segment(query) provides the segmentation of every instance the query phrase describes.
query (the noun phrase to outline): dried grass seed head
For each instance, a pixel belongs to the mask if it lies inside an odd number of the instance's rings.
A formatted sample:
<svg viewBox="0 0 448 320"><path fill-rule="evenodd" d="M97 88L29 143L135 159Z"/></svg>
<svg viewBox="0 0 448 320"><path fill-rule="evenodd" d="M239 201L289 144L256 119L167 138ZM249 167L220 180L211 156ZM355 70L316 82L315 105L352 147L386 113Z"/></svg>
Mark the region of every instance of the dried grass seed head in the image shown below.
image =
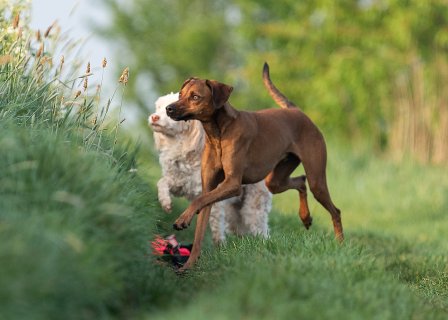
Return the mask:
<svg viewBox="0 0 448 320"><path fill-rule="evenodd" d="M127 84L129 76L129 69L127 66L123 71L119 79L119 82L124 84L125 85Z"/></svg>
<svg viewBox="0 0 448 320"><path fill-rule="evenodd" d="M15 16L13 20L12 26L14 30L15 29L19 26L20 18L20 12L18 12Z"/></svg>
<svg viewBox="0 0 448 320"><path fill-rule="evenodd" d="M37 59L38 58L43 54L44 50L44 45L45 44L41 43L39 48L36 54Z"/></svg>
<svg viewBox="0 0 448 320"><path fill-rule="evenodd" d="M12 62L12 56L10 55L1 55L0 58L0 65L3 65L9 63L11 60Z"/></svg>
<svg viewBox="0 0 448 320"><path fill-rule="evenodd" d="M56 25L57 21L54 21L47 29L44 35L45 38L48 37L53 27Z"/></svg>
<svg viewBox="0 0 448 320"><path fill-rule="evenodd" d="M86 91L88 86L88 77L85 77L84 80L83 85L84 91Z"/></svg>

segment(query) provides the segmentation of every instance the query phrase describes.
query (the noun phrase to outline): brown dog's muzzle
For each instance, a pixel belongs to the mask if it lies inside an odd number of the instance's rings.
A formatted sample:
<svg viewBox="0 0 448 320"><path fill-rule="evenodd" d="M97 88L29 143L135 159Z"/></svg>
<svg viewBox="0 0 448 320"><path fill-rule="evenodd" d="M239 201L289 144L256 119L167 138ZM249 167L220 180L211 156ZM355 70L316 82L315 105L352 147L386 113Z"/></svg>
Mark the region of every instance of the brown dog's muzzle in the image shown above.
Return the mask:
<svg viewBox="0 0 448 320"><path fill-rule="evenodd" d="M170 117L175 115L176 111L176 107L174 103L171 104L167 106L166 107L166 112L169 117L170 115Z"/></svg>
<svg viewBox="0 0 448 320"><path fill-rule="evenodd" d="M171 117L172 116L175 114L176 108L174 104L169 104L171 105L166 106L166 111L167 115Z"/></svg>
<svg viewBox="0 0 448 320"><path fill-rule="evenodd" d="M172 103L166 107L166 114L172 119L176 121L184 120L188 120L186 118L179 109L176 105L176 103Z"/></svg>

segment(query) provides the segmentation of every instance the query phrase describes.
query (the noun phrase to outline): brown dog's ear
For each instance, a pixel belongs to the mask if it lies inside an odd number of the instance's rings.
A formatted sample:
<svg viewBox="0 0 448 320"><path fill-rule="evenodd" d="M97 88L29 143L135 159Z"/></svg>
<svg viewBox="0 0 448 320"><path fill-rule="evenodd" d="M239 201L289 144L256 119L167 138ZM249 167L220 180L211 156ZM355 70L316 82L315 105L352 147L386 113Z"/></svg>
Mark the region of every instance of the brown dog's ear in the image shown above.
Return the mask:
<svg viewBox="0 0 448 320"><path fill-rule="evenodd" d="M186 80L184 82L181 87L179 91L180 91L191 81L195 79L198 79L194 77L191 77Z"/></svg>
<svg viewBox="0 0 448 320"><path fill-rule="evenodd" d="M233 90L233 87L219 82L214 80L206 80L206 85L210 88L212 95L213 102L215 107L218 108L222 107L228 100Z"/></svg>

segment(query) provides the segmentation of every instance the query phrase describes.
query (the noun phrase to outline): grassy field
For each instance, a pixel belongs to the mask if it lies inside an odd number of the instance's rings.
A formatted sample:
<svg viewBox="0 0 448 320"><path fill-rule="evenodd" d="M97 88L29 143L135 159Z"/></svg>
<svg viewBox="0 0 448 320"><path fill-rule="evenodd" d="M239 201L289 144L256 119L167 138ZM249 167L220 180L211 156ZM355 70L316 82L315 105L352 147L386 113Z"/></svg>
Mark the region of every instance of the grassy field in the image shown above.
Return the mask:
<svg viewBox="0 0 448 320"><path fill-rule="evenodd" d="M171 299L155 306L155 312L147 313L145 318L204 319L229 319L233 318L256 319L365 319L445 319L448 315L448 244L446 240L448 201L448 180L444 175L445 169L408 163L396 163L374 156L366 150L356 152L330 143L329 182L335 203L342 209L346 238L346 242L341 246L334 242L330 215L310 196L310 208L314 217L314 224L308 232L302 226L296 213L298 206L297 194L289 192L274 197L274 209L270 216L271 238L266 241L254 238L231 238L223 248L214 248L209 244L195 270L182 278L167 272L164 286L173 288ZM160 232L171 232L169 227L175 216L161 214L158 226ZM177 237L191 242L191 233L179 232ZM155 179L157 169L148 169L150 179ZM179 201L176 215L185 207L185 203Z"/></svg>
<svg viewBox="0 0 448 320"><path fill-rule="evenodd" d="M2 152L0 160L0 242L1 275L0 280L0 319L58 319L60 314L66 319L94 318L107 315L122 309L124 305L133 303L144 275L138 272L147 261L146 255L147 249L146 242L152 229L150 197L150 188L134 174L128 172L128 164L124 161L116 167L109 157L95 152L87 152L68 140L73 137L56 136L49 130L42 128L24 128L2 121L0 127L0 144Z"/></svg>
<svg viewBox="0 0 448 320"><path fill-rule="evenodd" d="M374 155L368 149L355 151L334 142L329 143L329 183L335 203L342 209L347 242L339 246L333 238L330 216L310 197L310 208L314 217L314 226L307 232L297 218L298 197L293 191L274 197L274 209L270 215L271 237L268 241L252 237L230 238L225 246L214 249L208 234L201 259L193 270L181 277L167 267L156 264L147 243L157 234L169 234L175 217L187 206L184 200L176 201L175 214L167 215L161 211L156 200L155 183L160 174L157 158L151 148L149 129L143 134L141 151L136 159L133 147L113 143L114 135L107 131L86 145L85 135L90 131L87 120L77 116L63 122L51 119L53 98L50 88L40 88L37 103L35 96L25 96L21 101L4 99L0 119L0 258L0 319L108 319L112 318L143 319L297 319L445 319L448 315L448 266L446 233L448 222L445 216L448 209L446 168L423 166L412 163L395 163ZM193 227L176 235L183 242L192 242Z"/></svg>
<svg viewBox="0 0 448 320"><path fill-rule="evenodd" d="M195 269L182 276L177 275L169 268L157 265L149 254L148 242L156 233L168 234L175 216L187 205L183 200L176 201L175 214L167 215L158 208L154 186L159 174L158 164L149 143L143 142L136 172L129 172L135 165L132 154L118 147L114 155L80 146L76 135L69 130L57 133L43 125L20 125L4 116L0 130L2 153L0 157L0 238L1 275L0 280L1 319L56 319L60 317L78 319L105 318L178 319L287 319L291 318L310 319L342 318L347 319L445 319L448 314L448 266L446 234L448 223L446 218L448 186L444 168L423 166L410 163L395 163L374 156L366 150L355 152L330 142L329 182L335 203L342 209L347 242L341 246L334 242L329 215L310 197L310 208L314 217L314 224L309 232L304 229L297 216L298 199L294 191L276 196L270 217L271 237L268 241L255 238L230 238L226 246L213 248L208 233L204 251ZM191 243L193 228L177 234L182 241Z"/></svg>
<svg viewBox="0 0 448 320"><path fill-rule="evenodd" d="M342 147L330 148L329 179L334 199L343 212L346 240L342 246L334 242L329 215L310 196L310 205L314 218L314 226L307 232L297 218L297 195L293 192L274 197L274 208L270 216L271 238L266 240L250 237L240 238L230 237L226 246L214 249L208 233L204 252L195 269L180 277L169 268L157 265L149 255L148 242L155 233L170 233L175 214L167 215L159 209L155 197L154 184L159 174L158 164L147 143L142 144L137 174L128 171L132 158L129 154L121 169L102 153L82 150L66 136L55 136L48 129L23 127L3 120L1 130L2 162L0 207L1 245L2 275L0 279L1 319L56 319L63 314L64 318L83 319L99 318L178 319L287 319L291 318L306 319L445 319L448 314L448 294L447 245L443 230L447 230L448 222L441 217L447 210L448 182L443 178L444 168L418 166L414 164L397 164L360 152L347 151ZM193 228L176 234L183 242L191 242ZM177 215L187 203L179 199L174 210Z"/></svg>
<svg viewBox="0 0 448 320"><path fill-rule="evenodd" d="M156 234L172 234L171 224L187 204L181 199L175 202L174 214L164 214L157 203L155 187L160 171L152 146L149 129L142 134L140 153L134 143L130 144L118 124L106 119L109 105L100 105L99 89L94 97L88 95L87 79L90 75L90 62L84 75L66 83L60 79L61 63L57 70L42 57L12 41L11 48L2 47L0 69L0 319L351 319L446 319L448 315L448 218L448 180L445 168L424 166L413 163L395 163L373 153L366 147L360 149L342 145L342 140L329 141L329 183L334 201L342 211L346 240L341 246L333 239L330 216L310 197L310 206L315 222L310 231L304 229L297 216L298 195L290 192L274 197L274 208L270 215L271 239L265 240L254 237L230 237L226 245L215 249L208 233L202 255L194 269L180 276L170 268L156 263L148 243ZM176 233L182 242L192 242L193 225L189 230ZM23 58L9 55L16 46L22 50Z"/></svg>

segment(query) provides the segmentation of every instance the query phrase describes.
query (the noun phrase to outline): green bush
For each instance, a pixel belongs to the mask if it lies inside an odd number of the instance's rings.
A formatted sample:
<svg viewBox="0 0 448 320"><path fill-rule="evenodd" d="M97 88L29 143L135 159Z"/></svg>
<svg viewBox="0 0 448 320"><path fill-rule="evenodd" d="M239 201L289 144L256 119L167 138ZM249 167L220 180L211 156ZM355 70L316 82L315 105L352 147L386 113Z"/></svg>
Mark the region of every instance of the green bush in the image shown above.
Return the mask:
<svg viewBox="0 0 448 320"><path fill-rule="evenodd" d="M154 201L150 187L142 182L134 173L130 172L129 160L126 156L119 165L114 164L109 158L95 152L87 152L61 135L56 136L45 128L32 129L3 123L0 128L0 147L2 151L0 158L0 254L2 274L0 281L1 312L6 319L57 318L61 315L73 319L99 317L121 312L124 305L135 303L140 293L137 289L147 275L140 270L149 266L147 241L152 237L154 213L149 203Z"/></svg>
<svg viewBox="0 0 448 320"><path fill-rule="evenodd" d="M158 210L152 205L156 202L153 189L136 174L136 147L125 144L119 134L119 123L108 123L107 113L111 100L101 107L99 93L88 95L87 79L90 75L90 63L84 75L72 78L77 64L71 61L62 61L56 66L52 65L53 53L44 49L56 47L62 43L56 31L36 37L19 18L27 16L26 6L11 7L1 12L2 36L0 72L0 299L0 319L82 319L122 317L143 301L148 303L152 288L147 283L155 271L149 255L148 242L153 236ZM80 83L85 87L77 92L76 83ZM63 75L63 67L70 70Z"/></svg>

